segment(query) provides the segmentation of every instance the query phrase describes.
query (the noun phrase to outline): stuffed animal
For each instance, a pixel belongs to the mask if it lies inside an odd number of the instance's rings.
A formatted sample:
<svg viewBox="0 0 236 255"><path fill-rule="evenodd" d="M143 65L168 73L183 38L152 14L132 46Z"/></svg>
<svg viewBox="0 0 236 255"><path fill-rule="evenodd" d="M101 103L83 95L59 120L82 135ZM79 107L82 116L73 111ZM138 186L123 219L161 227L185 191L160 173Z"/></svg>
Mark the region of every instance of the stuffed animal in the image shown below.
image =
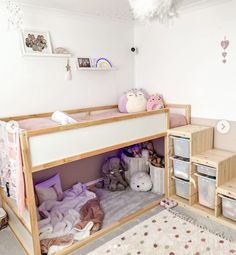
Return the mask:
<svg viewBox="0 0 236 255"><path fill-rule="evenodd" d="M164 108L165 106L163 96L158 94L155 94L153 95L148 99L147 104L147 111L152 111Z"/></svg>
<svg viewBox="0 0 236 255"><path fill-rule="evenodd" d="M131 189L132 189L136 191L150 191L152 187L152 183L151 178L147 172L140 172L142 171L134 173L131 177L130 183Z"/></svg>
<svg viewBox="0 0 236 255"><path fill-rule="evenodd" d="M147 102L148 96L146 92L142 89L132 89L122 95L119 100L118 107L120 112L125 113L132 113L146 111Z"/></svg>
<svg viewBox="0 0 236 255"><path fill-rule="evenodd" d="M106 161L102 168L103 181L96 185L99 188L103 188L107 190L113 191L117 191L126 189L128 187L128 183L125 178L125 174L126 168L125 164L120 159L120 158L115 157L107 160Z"/></svg>

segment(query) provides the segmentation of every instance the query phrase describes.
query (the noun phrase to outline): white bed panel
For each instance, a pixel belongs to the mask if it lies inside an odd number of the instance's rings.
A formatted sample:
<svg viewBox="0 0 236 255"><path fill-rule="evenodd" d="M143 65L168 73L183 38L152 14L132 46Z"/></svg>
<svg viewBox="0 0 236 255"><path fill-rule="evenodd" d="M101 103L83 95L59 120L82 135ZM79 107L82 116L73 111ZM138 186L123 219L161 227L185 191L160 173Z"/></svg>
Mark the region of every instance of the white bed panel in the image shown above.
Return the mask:
<svg viewBox="0 0 236 255"><path fill-rule="evenodd" d="M159 114L155 114L137 118L97 125L81 128L68 130L52 133L29 137L29 142L32 166L36 166L47 163L77 155L93 151L115 145L158 134L167 131L166 113Z"/></svg>
<svg viewBox="0 0 236 255"><path fill-rule="evenodd" d="M24 244L24 248L28 251L29 254L34 254L33 243L32 237L29 233L21 223L13 212L4 201L4 207L8 214L9 218L9 224L16 233L16 234L20 240L21 243Z"/></svg>

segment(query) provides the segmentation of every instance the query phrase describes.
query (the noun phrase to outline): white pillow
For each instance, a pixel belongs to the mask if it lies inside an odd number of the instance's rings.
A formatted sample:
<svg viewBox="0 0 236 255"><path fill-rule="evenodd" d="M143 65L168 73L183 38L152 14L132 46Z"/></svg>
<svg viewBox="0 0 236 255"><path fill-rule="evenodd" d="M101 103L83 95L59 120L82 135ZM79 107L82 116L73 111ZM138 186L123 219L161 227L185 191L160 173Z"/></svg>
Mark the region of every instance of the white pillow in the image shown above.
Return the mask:
<svg viewBox="0 0 236 255"><path fill-rule="evenodd" d="M63 196L63 193L61 185L60 175L58 174L53 177L47 180L36 185L35 186L36 195L37 195L39 202L39 204L41 204L45 201L50 200L61 200Z"/></svg>

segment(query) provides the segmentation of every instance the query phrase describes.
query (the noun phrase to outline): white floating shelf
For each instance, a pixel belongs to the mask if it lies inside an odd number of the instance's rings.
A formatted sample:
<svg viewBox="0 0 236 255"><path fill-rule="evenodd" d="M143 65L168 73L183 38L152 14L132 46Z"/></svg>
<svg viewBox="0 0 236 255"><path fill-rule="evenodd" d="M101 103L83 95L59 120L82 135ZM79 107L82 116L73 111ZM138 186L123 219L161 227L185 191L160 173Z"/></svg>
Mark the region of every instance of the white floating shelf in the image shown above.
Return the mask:
<svg viewBox="0 0 236 255"><path fill-rule="evenodd" d="M25 57L48 57L63 58L70 58L71 56L71 54L57 54L53 53L45 54L41 53L43 54L39 53L27 53L22 55Z"/></svg>
<svg viewBox="0 0 236 255"><path fill-rule="evenodd" d="M83 68L76 68L80 71L113 71L118 69L113 67L114 68L88 68L90 67L86 68L87 67Z"/></svg>

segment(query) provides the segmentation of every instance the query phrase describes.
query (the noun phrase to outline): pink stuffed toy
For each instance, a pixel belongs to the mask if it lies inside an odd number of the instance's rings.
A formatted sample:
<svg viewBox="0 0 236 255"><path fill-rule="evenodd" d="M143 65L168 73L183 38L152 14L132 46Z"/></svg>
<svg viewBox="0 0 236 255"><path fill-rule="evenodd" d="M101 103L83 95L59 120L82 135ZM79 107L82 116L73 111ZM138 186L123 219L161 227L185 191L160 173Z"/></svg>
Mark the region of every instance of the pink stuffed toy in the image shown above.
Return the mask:
<svg viewBox="0 0 236 255"><path fill-rule="evenodd" d="M163 96L158 94L153 94L155 95L152 95L149 99L147 103L147 111L152 111L164 108L165 107L164 102Z"/></svg>

